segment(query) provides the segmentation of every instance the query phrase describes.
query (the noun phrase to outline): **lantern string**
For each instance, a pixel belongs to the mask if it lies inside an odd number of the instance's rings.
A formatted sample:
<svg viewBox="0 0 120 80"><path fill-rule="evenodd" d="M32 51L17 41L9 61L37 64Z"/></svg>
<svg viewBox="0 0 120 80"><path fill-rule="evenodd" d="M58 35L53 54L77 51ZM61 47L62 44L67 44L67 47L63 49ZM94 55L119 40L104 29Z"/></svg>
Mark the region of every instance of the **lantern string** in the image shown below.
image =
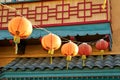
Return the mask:
<svg viewBox="0 0 120 80"><path fill-rule="evenodd" d="M62 37L61 37L62 39L66 40L66 42L72 41L66 38Z"/></svg>
<svg viewBox="0 0 120 80"><path fill-rule="evenodd" d="M7 8L16 12L19 16L24 16L22 14L13 7L0 3L0 5Z"/></svg>
<svg viewBox="0 0 120 80"><path fill-rule="evenodd" d="M39 27L41 28L37 28L35 29L40 29L46 31L48 33L52 33L52 32L44 28L43 28ZM64 42L69 42L70 40L66 38L62 37L61 38L67 41Z"/></svg>
<svg viewBox="0 0 120 80"><path fill-rule="evenodd" d="M47 28L43 28L39 27L41 28L34 28L36 29L40 29L48 33L52 33L52 32L46 29ZM92 45L94 45L98 40L93 40L95 41L85 42L86 43ZM68 42L72 40L70 40L64 37L60 36L61 38L61 39L65 40L61 42ZM79 45L80 44L84 42L77 41L73 41L71 42L73 42ZM101 39L106 39L108 36L105 35L105 36L99 39L100 40ZM54 34L55 33L53 33L53 34Z"/></svg>
<svg viewBox="0 0 120 80"><path fill-rule="evenodd" d="M46 29L47 28L43 28L39 27L41 28L34 28L36 29L40 29L48 33L52 33L52 32ZM86 43L92 45L93 45L99 40L95 40L93 41L85 42ZM68 42L72 40L70 40L64 37L60 36L61 38L61 39L65 40L61 42ZM79 45L79 44L83 43L83 42L77 41L73 41L71 42L73 42ZM105 36L99 39L100 40L101 39L105 39L109 36ZM53 34L54 34L55 33L53 33Z"/></svg>
<svg viewBox="0 0 120 80"><path fill-rule="evenodd" d="M42 27L38 28L34 28L36 29L40 29L48 33L52 33L52 32L44 28L40 28Z"/></svg>

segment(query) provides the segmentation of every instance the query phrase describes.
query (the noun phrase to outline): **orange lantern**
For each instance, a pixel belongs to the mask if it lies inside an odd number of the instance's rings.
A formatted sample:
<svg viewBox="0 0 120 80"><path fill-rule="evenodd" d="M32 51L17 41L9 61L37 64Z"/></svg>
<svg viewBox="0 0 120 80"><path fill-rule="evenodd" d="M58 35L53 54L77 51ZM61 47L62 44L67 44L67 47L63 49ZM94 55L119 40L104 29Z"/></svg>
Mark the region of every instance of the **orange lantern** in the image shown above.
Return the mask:
<svg viewBox="0 0 120 80"><path fill-rule="evenodd" d="M67 59L67 68L68 70L69 61L71 61L72 56L76 56L78 52L78 46L74 43L72 41L68 41L70 42L64 44L63 46L62 44L61 53L66 56L67 56L66 61Z"/></svg>
<svg viewBox="0 0 120 80"><path fill-rule="evenodd" d="M100 49L101 55L102 60L103 58L104 50L106 50L107 49L109 45L108 42L103 39L100 39L100 40L96 42L96 47L99 51Z"/></svg>
<svg viewBox="0 0 120 80"><path fill-rule="evenodd" d="M16 17L12 19L11 18L11 22L10 20L8 24L8 29L10 33L14 36L14 43L15 41L16 51L15 49L16 53L17 55L17 48L18 50L17 44L21 43L20 42L21 37L23 39L27 38L32 32L32 26L31 22L24 17Z"/></svg>
<svg viewBox="0 0 120 80"><path fill-rule="evenodd" d="M42 37L41 43L44 49L45 48L47 51L48 49L48 54L50 54L51 56L50 60L51 58L50 63L52 64L52 54L54 54L54 50L55 50L59 49L61 45L61 41L60 37L54 34L50 33L49 34Z"/></svg>
<svg viewBox="0 0 120 80"><path fill-rule="evenodd" d="M86 43L83 43L79 45L79 54L82 55L82 58L83 64L81 65L85 66L86 55L90 55L92 52L92 47Z"/></svg>

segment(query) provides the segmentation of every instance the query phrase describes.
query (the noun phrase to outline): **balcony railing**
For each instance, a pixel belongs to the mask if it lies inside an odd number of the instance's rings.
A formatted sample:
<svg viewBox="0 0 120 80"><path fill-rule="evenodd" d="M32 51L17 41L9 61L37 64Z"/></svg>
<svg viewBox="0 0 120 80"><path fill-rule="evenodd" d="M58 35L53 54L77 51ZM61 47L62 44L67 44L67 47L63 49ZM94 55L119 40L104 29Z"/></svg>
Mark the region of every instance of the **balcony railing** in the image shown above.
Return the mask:
<svg viewBox="0 0 120 80"><path fill-rule="evenodd" d="M103 2L102 0L74 0L76 1L70 0L71 1L65 0L47 0L49 1L43 0L34 0L34 1L38 1L37 3L32 2L33 0L31 0L31 5L30 3L20 4L10 4L9 6L13 7L22 15L31 21L33 25L33 27L44 27L57 26L81 24L87 24L92 23L96 24L97 23L110 22L110 7L109 0L107 0L106 7L105 9L102 8ZM7 28L8 25L7 25L10 20L14 17L18 16L20 15L16 13L16 11L11 10L6 7L0 6L0 29ZM19 1L27 1L29 0L16 0ZM5 0L3 1L7 1L9 0ZM30 2L30 0L28 1ZM16 1L15 3L17 3Z"/></svg>

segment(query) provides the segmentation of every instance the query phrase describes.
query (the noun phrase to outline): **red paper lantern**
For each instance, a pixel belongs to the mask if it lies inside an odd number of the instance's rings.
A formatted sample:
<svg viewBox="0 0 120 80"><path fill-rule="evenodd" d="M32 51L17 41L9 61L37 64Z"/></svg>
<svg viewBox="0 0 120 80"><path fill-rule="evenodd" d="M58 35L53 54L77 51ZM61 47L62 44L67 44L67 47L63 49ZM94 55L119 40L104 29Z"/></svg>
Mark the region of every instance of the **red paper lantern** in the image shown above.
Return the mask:
<svg viewBox="0 0 120 80"><path fill-rule="evenodd" d="M61 41L60 37L54 34L51 33L42 37L41 43L44 49L48 50L48 54L52 55L53 53L54 55L54 50L55 50L59 49L61 45ZM51 55L51 59L50 63L52 64L52 57Z"/></svg>
<svg viewBox="0 0 120 80"><path fill-rule="evenodd" d="M100 39L100 40L96 42L96 48L99 50L106 50L107 49L109 45L108 46L108 42L103 39Z"/></svg>
<svg viewBox="0 0 120 80"><path fill-rule="evenodd" d="M96 42L96 47L99 51L100 49L101 55L102 60L103 58L104 50L106 50L107 49L109 45L108 42L103 39L100 39L100 40Z"/></svg>
<svg viewBox="0 0 120 80"><path fill-rule="evenodd" d="M86 43L83 43L79 45L79 52L78 52L81 56L82 54L83 66L85 66L86 55L90 55L92 52L92 47Z"/></svg>
<svg viewBox="0 0 120 80"><path fill-rule="evenodd" d="M18 44L19 42L20 44L20 41L21 37L23 39L27 38L32 32L32 26L31 22L24 17L16 17L12 19L11 19L8 24L8 31L14 36L15 48L16 49L15 52L17 55L18 46L17 48Z"/></svg>
<svg viewBox="0 0 120 80"><path fill-rule="evenodd" d="M69 61L71 61L72 56L76 56L78 53L78 46L74 43L70 41L69 42L62 45L61 49L61 53L66 56L67 56L66 60ZM67 70L68 68L69 62L67 62Z"/></svg>
<svg viewBox="0 0 120 80"><path fill-rule="evenodd" d="M86 43L83 43L79 45L79 54L82 55L90 55L92 52L92 47Z"/></svg>

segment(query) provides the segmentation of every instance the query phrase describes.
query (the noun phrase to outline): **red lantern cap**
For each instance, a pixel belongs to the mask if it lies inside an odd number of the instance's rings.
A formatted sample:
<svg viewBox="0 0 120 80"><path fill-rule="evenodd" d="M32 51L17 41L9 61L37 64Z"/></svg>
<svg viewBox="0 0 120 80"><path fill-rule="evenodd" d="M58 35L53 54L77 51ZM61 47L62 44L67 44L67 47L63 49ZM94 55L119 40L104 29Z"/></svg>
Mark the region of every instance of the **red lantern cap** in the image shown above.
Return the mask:
<svg viewBox="0 0 120 80"><path fill-rule="evenodd" d="M109 46L108 42L103 39L99 39L101 40L97 41L96 46L97 49L100 50L106 50L108 47Z"/></svg>
<svg viewBox="0 0 120 80"><path fill-rule="evenodd" d="M13 44L13 40L11 39L10 38L9 43L12 45Z"/></svg>
<svg viewBox="0 0 120 80"><path fill-rule="evenodd" d="M74 36L70 36L70 40L73 41L74 41L75 37Z"/></svg>
<svg viewBox="0 0 120 80"><path fill-rule="evenodd" d="M90 55L92 52L92 47L86 43L83 43L79 45L79 54L82 55Z"/></svg>

